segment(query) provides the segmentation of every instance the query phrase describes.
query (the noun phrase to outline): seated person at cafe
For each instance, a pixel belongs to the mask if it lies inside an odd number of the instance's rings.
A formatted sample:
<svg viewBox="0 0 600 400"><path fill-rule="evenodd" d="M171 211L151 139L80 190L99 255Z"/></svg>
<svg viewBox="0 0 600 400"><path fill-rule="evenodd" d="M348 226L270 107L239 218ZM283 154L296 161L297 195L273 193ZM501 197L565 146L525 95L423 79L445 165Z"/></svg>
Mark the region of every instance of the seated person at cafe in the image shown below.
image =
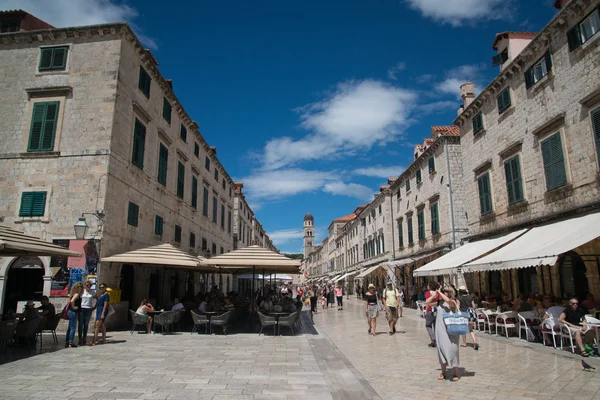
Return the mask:
<svg viewBox="0 0 600 400"><path fill-rule="evenodd" d="M594 298L594 297L592 293L588 293L585 300L581 303L581 307L582 307L588 310L597 309L598 307L598 303Z"/></svg>
<svg viewBox="0 0 600 400"><path fill-rule="evenodd" d="M204 295L202 295L199 300L200 300L200 303L198 308L199 312L203 313L208 311L208 304Z"/></svg>
<svg viewBox="0 0 600 400"><path fill-rule="evenodd" d="M179 298L175 297L173 300L173 305L171 311L185 312L185 308L183 304L180 302Z"/></svg>
<svg viewBox="0 0 600 400"><path fill-rule="evenodd" d="M24 307L22 316L19 320L19 324L23 324L28 322L32 320L40 318L39 314L35 307L35 305L33 301L29 300Z"/></svg>
<svg viewBox="0 0 600 400"><path fill-rule="evenodd" d="M259 308L267 312L272 310L273 308L273 302L267 297L265 297L259 304Z"/></svg>
<svg viewBox="0 0 600 400"><path fill-rule="evenodd" d="M532 305L526 300L524 295L520 293L517 299L513 304L513 310L517 312L521 312L532 311L533 309Z"/></svg>
<svg viewBox="0 0 600 400"><path fill-rule="evenodd" d="M584 308L579 307L579 302L577 298L571 298L568 307L564 309L560 317L560 322L569 326L574 332L575 339L577 346L580 350L583 357L587 357L589 356L584 346L593 344L595 337L595 333L593 329L589 329L585 324L585 320L584 318L587 312Z"/></svg>
<svg viewBox="0 0 600 400"><path fill-rule="evenodd" d="M42 317L46 317L46 325L45 329L52 329L54 326L54 321L56 313L55 307L49 300L48 296L42 296L41 301L41 306L37 308L37 309Z"/></svg>
<svg viewBox="0 0 600 400"><path fill-rule="evenodd" d="M140 305L136 311L137 316L138 315L142 315L147 317L147 319L146 326L148 334L149 333L153 332L151 330L153 318L147 314L149 313L147 312L153 312L155 311L152 305L147 299L143 299L140 304Z"/></svg>

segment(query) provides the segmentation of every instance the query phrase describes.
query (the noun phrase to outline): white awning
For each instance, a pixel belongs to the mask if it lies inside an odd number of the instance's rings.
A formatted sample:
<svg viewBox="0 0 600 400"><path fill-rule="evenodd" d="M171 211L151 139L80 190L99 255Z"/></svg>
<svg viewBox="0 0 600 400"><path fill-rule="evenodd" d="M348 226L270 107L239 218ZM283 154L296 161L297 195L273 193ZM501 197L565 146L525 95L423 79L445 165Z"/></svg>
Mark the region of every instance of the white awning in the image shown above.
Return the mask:
<svg viewBox="0 0 600 400"><path fill-rule="evenodd" d="M413 276L429 276L449 274L457 272L457 268L486 254L515 239L527 230L523 229L499 237L472 242L467 243L462 246L414 271Z"/></svg>
<svg viewBox="0 0 600 400"><path fill-rule="evenodd" d="M338 281L336 280L344 275L342 274L338 274L334 276L330 279L329 279L328 283L333 283Z"/></svg>
<svg viewBox="0 0 600 400"><path fill-rule="evenodd" d="M383 264L379 264L368 268L364 270L358 275L357 274L356 278L363 278L373 272L377 269L382 267L385 265Z"/></svg>
<svg viewBox="0 0 600 400"><path fill-rule="evenodd" d="M334 280L334 284L335 283L339 281L355 274L359 272L357 271L353 271L355 272L349 272L341 276Z"/></svg>
<svg viewBox="0 0 600 400"><path fill-rule="evenodd" d="M526 233L504 247L484 257L472 262L467 263L463 268L463 272L471 272L489 270L501 270L517 268L524 268L545 265L554 265L557 261L559 255L578 247L600 236L600 212L532 228Z"/></svg>

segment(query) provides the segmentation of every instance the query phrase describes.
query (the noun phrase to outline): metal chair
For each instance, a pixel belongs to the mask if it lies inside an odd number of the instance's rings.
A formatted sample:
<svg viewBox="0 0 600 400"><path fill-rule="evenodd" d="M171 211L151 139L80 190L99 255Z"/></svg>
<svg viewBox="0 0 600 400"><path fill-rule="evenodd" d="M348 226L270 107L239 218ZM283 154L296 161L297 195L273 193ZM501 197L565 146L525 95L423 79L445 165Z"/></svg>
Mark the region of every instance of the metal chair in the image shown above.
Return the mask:
<svg viewBox="0 0 600 400"><path fill-rule="evenodd" d="M294 325L296 318L296 314L297 312L293 313L288 316L282 317L279 318L278 325L278 329L280 336L281 334L281 328L282 326L287 327L289 327L293 335L295 335Z"/></svg>
<svg viewBox="0 0 600 400"><path fill-rule="evenodd" d="M192 335L195 331L199 333L199 326L204 325L205 327L205 334L208 334L209 321L206 315L197 314L194 310L190 310L193 322L193 326L191 332Z"/></svg>
<svg viewBox="0 0 600 400"><path fill-rule="evenodd" d="M8 344L12 344L14 337L15 332L18 324L18 320L8 320L0 322L0 349L5 351Z"/></svg>
<svg viewBox="0 0 600 400"><path fill-rule="evenodd" d="M213 316L210 320L210 327L212 332L212 326L221 326L224 334L227 335L227 329L230 317L231 317L232 311L228 311L223 314L217 316Z"/></svg>
<svg viewBox="0 0 600 400"><path fill-rule="evenodd" d="M134 311L130 309L130 314L132 321L132 327L130 333L133 335L134 332L136 327L141 325L142 326L146 327L146 325L149 319L149 315L144 315L138 314Z"/></svg>
<svg viewBox="0 0 600 400"><path fill-rule="evenodd" d="M39 336L40 342L40 350L42 349L43 345L43 339L42 334L47 322L47 318L45 316L38 319L41 319L38 322L37 328L35 334L35 339L36 341Z"/></svg>
<svg viewBox="0 0 600 400"><path fill-rule="evenodd" d="M175 319L175 312L171 311L167 311L162 313L155 316L154 319L154 324L157 325L161 326L161 332L164 336L165 334L165 329L167 334L168 332L169 334L169 328L172 328L173 323Z"/></svg>
<svg viewBox="0 0 600 400"><path fill-rule="evenodd" d="M262 334L264 327L269 326L273 326L273 335L275 335L276 331L277 323L276 319L274 317L270 317L265 315L260 312L258 312L259 320L260 320L261 328L259 333L259 337L261 333Z"/></svg>
<svg viewBox="0 0 600 400"><path fill-rule="evenodd" d="M54 318L51 322L47 321L45 325L43 330L47 331L51 331L52 336L53 340L54 343L58 343L58 339L56 333L56 331L57 327L61 320L61 315L59 314L55 314Z"/></svg>
<svg viewBox="0 0 600 400"><path fill-rule="evenodd" d="M177 325L176 328L178 332L180 329L180 321L182 317L185 312L183 311L174 311L173 318L173 326Z"/></svg>

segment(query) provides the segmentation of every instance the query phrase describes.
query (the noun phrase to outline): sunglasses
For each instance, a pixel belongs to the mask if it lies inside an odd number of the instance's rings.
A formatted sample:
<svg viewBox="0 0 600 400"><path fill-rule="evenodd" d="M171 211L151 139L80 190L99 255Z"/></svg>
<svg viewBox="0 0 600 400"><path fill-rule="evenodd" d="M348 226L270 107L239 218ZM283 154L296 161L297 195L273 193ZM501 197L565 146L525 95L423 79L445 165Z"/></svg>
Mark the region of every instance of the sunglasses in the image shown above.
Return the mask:
<svg viewBox="0 0 600 400"><path fill-rule="evenodd" d="M572 302L569 304L574 305L578 305L578 302Z"/></svg>

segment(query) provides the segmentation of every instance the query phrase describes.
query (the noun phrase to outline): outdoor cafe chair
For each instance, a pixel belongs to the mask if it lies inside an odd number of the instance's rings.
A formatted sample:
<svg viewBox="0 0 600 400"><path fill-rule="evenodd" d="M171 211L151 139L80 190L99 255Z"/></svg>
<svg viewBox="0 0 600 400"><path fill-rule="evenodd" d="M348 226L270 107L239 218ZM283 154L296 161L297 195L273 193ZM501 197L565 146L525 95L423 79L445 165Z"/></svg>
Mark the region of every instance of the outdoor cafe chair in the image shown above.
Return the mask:
<svg viewBox="0 0 600 400"><path fill-rule="evenodd" d="M182 317L185 312L181 311L175 311L173 315L173 326L177 325L176 329L179 331L180 329L180 321Z"/></svg>
<svg viewBox="0 0 600 400"><path fill-rule="evenodd" d="M134 331L137 326L142 326L146 327L149 317L148 315L144 315L138 314L134 311L130 309L130 314L132 321L132 327L130 332L133 336Z"/></svg>
<svg viewBox="0 0 600 400"><path fill-rule="evenodd" d="M485 333L487 321L485 314L484 316L484 310L483 308L479 308L475 310L477 319L475 325L476 325L476 329L479 331L483 330ZM483 325L483 329L481 328Z"/></svg>
<svg viewBox="0 0 600 400"><path fill-rule="evenodd" d="M548 334L552 336L553 347L556 348L556 337L558 336L562 342L561 335L561 331L559 325L557 324L558 320L556 320L551 316L542 321L540 326L540 330L542 334L542 340L544 345L546 345L546 338Z"/></svg>
<svg viewBox="0 0 600 400"><path fill-rule="evenodd" d="M8 344L12 344L15 332L18 324L18 320L8 320L0 322L0 349L5 350Z"/></svg>
<svg viewBox="0 0 600 400"><path fill-rule="evenodd" d="M525 331L525 339L529 341L531 337L530 332L537 340L540 324L540 318L536 317L534 311L525 311L517 314L518 316L518 330L519 340L522 336L522 331Z"/></svg>
<svg viewBox="0 0 600 400"><path fill-rule="evenodd" d="M40 342L40 350L42 349L43 345L43 339L42 334L47 322L47 317L44 316L40 318L39 317L40 321L39 320L38 323L36 331L34 341L35 339L36 341L39 336Z"/></svg>
<svg viewBox="0 0 600 400"><path fill-rule="evenodd" d="M504 312L496 315L496 336L499 329L503 329L506 337L508 338L508 333L509 329L517 329L518 318L518 314L514 311Z"/></svg>
<svg viewBox="0 0 600 400"><path fill-rule="evenodd" d="M205 327L205 333L208 334L209 321L206 315L202 315L197 313L193 310L189 311L191 312L193 322L193 326L191 332L192 335L195 331L199 333L199 327L202 325L206 326Z"/></svg>
<svg viewBox="0 0 600 400"><path fill-rule="evenodd" d="M485 322L484 329L487 324L488 332L491 336L491 331L493 326L495 329L496 321L496 313L490 310L484 310L483 313L485 320Z"/></svg>
<svg viewBox="0 0 600 400"><path fill-rule="evenodd" d="M44 326L44 331L50 331L52 335L53 341L54 343L58 343L58 339L56 334L56 330L61 320L61 314L55 314L54 319L49 323L47 322Z"/></svg>
<svg viewBox="0 0 600 400"><path fill-rule="evenodd" d="M221 326L224 334L227 335L227 329L232 312L233 311L228 311L223 314L211 317L210 322L211 332L212 330L212 326Z"/></svg>
<svg viewBox="0 0 600 400"><path fill-rule="evenodd" d="M154 324L157 325L161 326L161 332L164 336L165 334L165 329L167 334L169 331L169 328L173 326L172 325L175 319L175 312L171 311L167 311L160 314L155 315L154 320Z"/></svg>
<svg viewBox="0 0 600 400"><path fill-rule="evenodd" d="M29 347L32 343L35 349L35 341L38 333L38 329L43 319L41 318L37 318L24 323L25 324L18 324L17 328L15 332L15 339L22 339L28 343Z"/></svg>
<svg viewBox="0 0 600 400"><path fill-rule="evenodd" d="M570 341L571 352L574 354L575 353L575 349L574 340L575 332L574 328L573 328L568 325L561 322L558 322L560 330L561 350L563 349L563 345L566 341Z"/></svg>
<svg viewBox="0 0 600 400"><path fill-rule="evenodd" d="M293 335L295 335L294 325L296 317L296 311L288 316L282 317L279 318L278 325L278 329L280 336L281 334L281 328L282 326L287 327L289 327Z"/></svg>
<svg viewBox="0 0 600 400"><path fill-rule="evenodd" d="M275 331L277 326L277 322L275 318L274 317L270 317L265 315L260 312L258 312L259 320L260 320L261 328L259 333L259 337L261 333L262 335L263 329L267 326L273 326L273 333L275 336Z"/></svg>

